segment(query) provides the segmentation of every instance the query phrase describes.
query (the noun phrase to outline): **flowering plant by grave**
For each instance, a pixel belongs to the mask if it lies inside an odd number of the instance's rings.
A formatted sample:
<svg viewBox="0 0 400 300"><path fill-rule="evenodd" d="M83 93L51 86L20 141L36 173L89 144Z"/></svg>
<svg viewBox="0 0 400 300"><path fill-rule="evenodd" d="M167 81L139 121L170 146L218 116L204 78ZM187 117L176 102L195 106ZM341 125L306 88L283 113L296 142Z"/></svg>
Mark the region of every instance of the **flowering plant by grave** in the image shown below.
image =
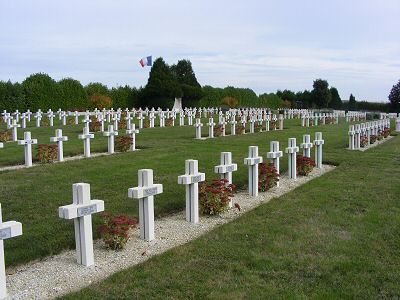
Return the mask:
<svg viewBox="0 0 400 300"><path fill-rule="evenodd" d="M126 128L127 124L126 120L123 118L122 117L118 124L118 128L121 129L128 129Z"/></svg>
<svg viewBox="0 0 400 300"><path fill-rule="evenodd" d="M311 159L311 158L301 155L297 155L297 172L299 175L306 176L311 172L316 165L315 164L314 160Z"/></svg>
<svg viewBox="0 0 400 300"><path fill-rule="evenodd" d="M144 119L143 123L143 127L145 128L149 128L150 126L150 120L148 119Z"/></svg>
<svg viewBox="0 0 400 300"><path fill-rule="evenodd" d="M255 132L261 132L263 127L262 124L255 124L254 128L255 130Z"/></svg>
<svg viewBox="0 0 400 300"><path fill-rule="evenodd" d="M67 119L67 125L75 125L75 121L74 118L70 117L68 118Z"/></svg>
<svg viewBox="0 0 400 300"><path fill-rule="evenodd" d="M245 127L243 125L239 124L237 124L236 127L236 133L239 135L241 135L245 133Z"/></svg>
<svg viewBox="0 0 400 300"><path fill-rule="evenodd" d="M266 191L277 185L277 184L279 180L279 175L276 169L273 164L274 163L270 163L268 166L265 162L259 164L259 191L265 192Z"/></svg>
<svg viewBox="0 0 400 300"><path fill-rule="evenodd" d="M377 136L375 135L370 135L370 143L372 144L376 142L377 138Z"/></svg>
<svg viewBox="0 0 400 300"><path fill-rule="evenodd" d="M368 145L368 140L367 136L361 136L360 139L360 147L364 148L365 147Z"/></svg>
<svg viewBox="0 0 400 300"><path fill-rule="evenodd" d="M118 136L115 141L116 143L116 149L121 152L125 152L129 150L132 145L133 142L131 137L129 136Z"/></svg>
<svg viewBox="0 0 400 300"><path fill-rule="evenodd" d="M214 128L214 136L217 137L221 136L223 131L223 125L219 124L217 125L215 125Z"/></svg>
<svg viewBox="0 0 400 300"><path fill-rule="evenodd" d="M93 117L89 119L92 121L89 124L89 131L92 132L97 132L101 130L101 122L96 119L98 118Z"/></svg>
<svg viewBox="0 0 400 300"><path fill-rule="evenodd" d="M51 125L50 124L49 119L48 118L45 118L41 119L41 126L43 127Z"/></svg>
<svg viewBox="0 0 400 300"><path fill-rule="evenodd" d="M195 115L195 118L201 118L201 116L200 112L197 111Z"/></svg>
<svg viewBox="0 0 400 300"><path fill-rule="evenodd" d="M173 118L171 116L169 119L168 117L165 121L165 126L168 127L172 127L173 122Z"/></svg>
<svg viewBox="0 0 400 300"><path fill-rule="evenodd" d="M383 130L382 134L384 138L386 138L390 135L391 131L390 128L387 127Z"/></svg>
<svg viewBox="0 0 400 300"><path fill-rule="evenodd" d="M233 196L236 187L232 184L228 184L228 181L225 179L215 179L211 183L205 182L200 183L199 192L199 199L200 209L203 214L208 215L216 215L221 213L227 209L230 201Z"/></svg>
<svg viewBox="0 0 400 300"><path fill-rule="evenodd" d="M5 131L1 131L0 134L0 142L8 142L11 138L11 131L9 130L3 130Z"/></svg>
<svg viewBox="0 0 400 300"><path fill-rule="evenodd" d="M325 120L325 124L333 124L334 120L332 117L326 117Z"/></svg>
<svg viewBox="0 0 400 300"><path fill-rule="evenodd" d="M56 160L57 156L57 150L58 148L56 144L52 145L44 144L38 144L37 149L37 153L36 157L39 162L42 163L47 163Z"/></svg>
<svg viewBox="0 0 400 300"><path fill-rule="evenodd" d="M275 130L276 130L276 121L272 121L271 119L270 124L270 129Z"/></svg>
<svg viewBox="0 0 400 300"><path fill-rule="evenodd" d="M125 215L119 215L113 216L105 212L99 214L102 219L102 224L99 228L99 232L107 248L114 250L120 250L124 248L129 238L128 230L136 227L138 223L137 219L133 218L129 218L129 216Z"/></svg>
<svg viewBox="0 0 400 300"><path fill-rule="evenodd" d="M384 136L383 137L383 132L381 131L380 130L377 136L377 140L379 141L383 140Z"/></svg>

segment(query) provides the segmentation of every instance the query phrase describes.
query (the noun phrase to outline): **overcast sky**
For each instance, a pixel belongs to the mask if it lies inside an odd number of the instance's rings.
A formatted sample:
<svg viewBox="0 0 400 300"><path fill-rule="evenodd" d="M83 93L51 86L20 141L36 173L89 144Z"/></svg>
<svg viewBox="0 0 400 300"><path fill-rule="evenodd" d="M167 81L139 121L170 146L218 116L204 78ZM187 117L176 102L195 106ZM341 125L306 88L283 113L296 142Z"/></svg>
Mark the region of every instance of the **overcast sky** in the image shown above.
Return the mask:
<svg viewBox="0 0 400 300"><path fill-rule="evenodd" d="M278 89L304 90L312 88L312 81L317 78L327 79L330 85L337 87L342 99L347 99L352 92L358 100L385 101L391 88L400 78L400 0L305 0L245 1L233 0L151 1L117 0L0 0L0 80L22 81L28 75L38 72L45 72L55 79L70 77L80 80L84 85L95 80L111 86L124 85L145 86L150 68L142 69L138 62L144 56L163 57L169 65L180 59L190 59L201 85L249 87L258 93L274 92Z"/></svg>

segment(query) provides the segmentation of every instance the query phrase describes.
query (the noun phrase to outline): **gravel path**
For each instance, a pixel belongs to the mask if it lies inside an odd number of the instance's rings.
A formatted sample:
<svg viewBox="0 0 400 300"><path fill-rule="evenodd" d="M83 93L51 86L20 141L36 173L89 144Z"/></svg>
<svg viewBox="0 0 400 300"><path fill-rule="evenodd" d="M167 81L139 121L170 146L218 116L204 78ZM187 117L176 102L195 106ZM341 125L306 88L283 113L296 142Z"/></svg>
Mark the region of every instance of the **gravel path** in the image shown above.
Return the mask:
<svg viewBox="0 0 400 300"><path fill-rule="evenodd" d="M51 162L51 164L55 164L60 163L77 160L84 159L88 159L103 156L114 155L119 153L121 152L115 152L114 154L110 154L107 152L104 152L100 153L91 153L91 154L90 158L87 158L83 155L72 156L68 157L64 157L64 161L63 162L59 162L57 161ZM16 165L12 166L0 167L0 171L15 170L27 168L25 165ZM36 163L31 166L33 167L38 166L44 164L38 163ZM135 152L138 151L140 151L140 149L136 149Z"/></svg>
<svg viewBox="0 0 400 300"><path fill-rule="evenodd" d="M89 267L84 267L76 264L75 257L75 250L66 251L58 255L17 267L7 269L8 299L50 299L82 288L90 284L101 280L118 271L140 263L152 256L165 252L169 249L188 242L206 233L219 225L229 222L263 203L269 202L272 198L278 197L315 178L335 168L334 166L324 165L322 169L315 169L308 177L300 177L295 181L291 180L285 175L281 176L280 185L264 193L260 193L258 197L251 197L242 192L235 195L233 203L239 203L241 207L241 212L234 208L217 217L200 217L200 223L195 225L185 221L184 211L155 221L155 231L156 239L150 242L139 240L139 233L137 229L133 232L131 237L123 251L110 251L105 249L101 240L95 241L94 246L95 266Z"/></svg>

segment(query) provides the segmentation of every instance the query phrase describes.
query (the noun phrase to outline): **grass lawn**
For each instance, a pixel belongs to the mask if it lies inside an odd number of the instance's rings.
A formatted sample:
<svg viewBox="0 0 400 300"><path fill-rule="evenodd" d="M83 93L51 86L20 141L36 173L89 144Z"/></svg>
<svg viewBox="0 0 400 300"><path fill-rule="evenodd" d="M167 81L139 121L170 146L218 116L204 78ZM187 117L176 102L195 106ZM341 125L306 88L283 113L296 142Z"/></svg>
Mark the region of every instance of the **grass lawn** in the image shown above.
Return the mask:
<svg viewBox="0 0 400 300"><path fill-rule="evenodd" d="M346 125L324 127L323 131L326 139L325 159L340 163L335 170L304 185L280 198L275 199L198 239L154 257L142 264L117 273L102 282L94 284L79 292L68 295L63 299L183 299L192 298L235 299L306 298L332 299L337 298L353 299L400 298L400 292L400 141L398 137L363 153L343 150L346 138ZM243 156L244 148L240 144L259 144L265 152L269 134L256 139L258 135L238 138L228 148L233 149L236 157ZM223 139L206 145L204 150L209 151L210 161L215 161ZM304 129L294 127L285 133L279 133L275 136L299 136ZM199 166L208 165L204 156Z"/></svg>
<svg viewBox="0 0 400 300"><path fill-rule="evenodd" d="M240 169L234 175L234 182L243 188L247 180L247 169L243 164L243 158L247 156L247 150L249 145L258 145L260 154L265 156L271 140L280 140L282 149L286 146L288 137L297 137L300 144L302 134L309 133L313 135L315 131L322 131L325 139L324 152L324 161L340 163L342 169L377 150L370 150L365 154L346 150L348 124L341 120L341 124L304 128L300 126L300 120L290 120L285 123L286 130L252 134L201 141L193 139L195 130L193 126L166 128L143 129L137 137L137 144L141 151L116 154L111 156L86 159L58 164L46 164L27 169L0 172L0 187L2 198L3 220L17 220L23 223L23 236L5 241L7 266L16 265L53 254L69 248L74 249L73 223L58 218L58 207L72 202L72 184L78 182L86 182L91 184L92 198L104 199L106 211L113 213L126 213L132 216L138 216L138 202L127 197L128 188L137 186L137 170L144 168L153 168L155 176L154 182L164 184L164 193L156 197L155 204L156 217L184 209L185 201L184 187L177 184L177 176L184 173L184 160L191 158L199 160L199 170L205 172L208 179L217 178L212 167L218 164L221 151L233 151L233 161L238 163ZM23 147L12 143L6 143L5 148L0 150L0 166L23 162ZM63 132L71 138L65 145L65 156L83 152L82 142L76 138L82 129L82 125L64 127ZM39 143L49 143L49 137L54 135L54 128L37 128L31 127L32 137L39 139ZM92 151L106 151L107 139L98 133L92 143ZM376 172L370 165L383 158L379 155L365 167ZM396 178L386 176L381 178L383 185ZM287 167L287 156L281 161L281 167L284 172ZM98 226L100 221L98 216L94 216L94 231ZM334 182L328 194L335 194L337 187ZM203 136L207 134L207 127L203 126ZM23 135L20 128L19 137ZM360 181L356 178L357 187ZM381 191L381 187L373 189ZM99 237L95 230L94 236Z"/></svg>

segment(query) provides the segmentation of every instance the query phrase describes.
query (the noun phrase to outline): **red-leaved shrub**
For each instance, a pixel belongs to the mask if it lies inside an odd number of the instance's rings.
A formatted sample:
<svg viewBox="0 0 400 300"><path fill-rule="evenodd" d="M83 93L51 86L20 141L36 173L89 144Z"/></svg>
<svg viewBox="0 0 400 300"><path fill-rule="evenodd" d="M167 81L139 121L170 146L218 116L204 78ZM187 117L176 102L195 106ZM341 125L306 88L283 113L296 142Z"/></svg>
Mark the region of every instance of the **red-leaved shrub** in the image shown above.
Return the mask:
<svg viewBox="0 0 400 300"><path fill-rule="evenodd" d="M297 172L299 175L306 176L311 172L316 165L315 164L314 160L311 159L311 158L301 155L297 155Z"/></svg>
<svg viewBox="0 0 400 300"><path fill-rule="evenodd" d="M218 179L211 182L212 183L205 182L201 182L199 190L199 201L201 212L206 215L216 215L221 213L226 210L231 199L234 195L235 185L227 183L229 182L225 179Z"/></svg>
<svg viewBox="0 0 400 300"><path fill-rule="evenodd" d="M259 191L265 192L266 191L277 185L277 184L279 180L279 175L276 169L272 163L268 165L264 162L259 164Z"/></svg>

